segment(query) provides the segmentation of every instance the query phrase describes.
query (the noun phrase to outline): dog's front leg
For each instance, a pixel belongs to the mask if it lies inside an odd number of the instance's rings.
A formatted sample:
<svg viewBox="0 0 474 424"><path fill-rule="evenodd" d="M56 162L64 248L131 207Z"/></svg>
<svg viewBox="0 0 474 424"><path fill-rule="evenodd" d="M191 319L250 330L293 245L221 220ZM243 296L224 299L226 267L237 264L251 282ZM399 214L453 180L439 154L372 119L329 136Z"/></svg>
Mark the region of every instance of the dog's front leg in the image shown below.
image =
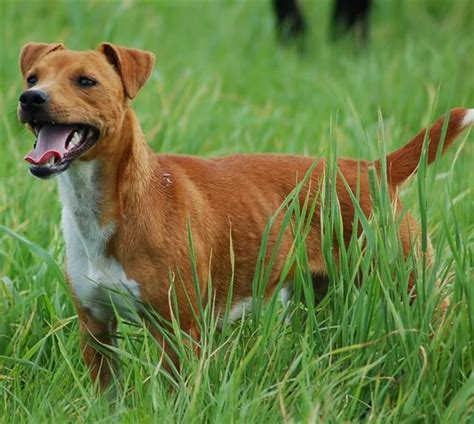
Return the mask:
<svg viewBox="0 0 474 424"><path fill-rule="evenodd" d="M173 334L171 327L167 330L159 329L155 322L149 319L145 319L146 324L149 331L154 338L161 352L160 361L162 367L168 372L172 374L180 372L180 357L178 345L179 343L176 339L177 336ZM199 356L201 352L200 345L200 332L197 324L185 326L186 330L181 335L181 343L189 347L195 355ZM168 339L164 336L163 332L168 333Z"/></svg>
<svg viewBox="0 0 474 424"><path fill-rule="evenodd" d="M93 382L98 381L101 389L105 389L109 384L113 374L117 367L116 359L111 351L107 349L107 346L115 346L116 320L107 323L96 320L85 308L77 307L80 325L80 332L83 357L86 365L89 369Z"/></svg>

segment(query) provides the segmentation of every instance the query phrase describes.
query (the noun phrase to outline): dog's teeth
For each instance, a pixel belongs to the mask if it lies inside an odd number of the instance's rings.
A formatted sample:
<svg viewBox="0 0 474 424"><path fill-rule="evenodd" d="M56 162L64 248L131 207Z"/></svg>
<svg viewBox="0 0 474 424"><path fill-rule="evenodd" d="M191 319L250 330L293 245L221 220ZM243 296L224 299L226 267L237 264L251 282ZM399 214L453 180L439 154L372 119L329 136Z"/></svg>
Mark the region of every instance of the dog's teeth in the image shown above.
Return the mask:
<svg viewBox="0 0 474 424"><path fill-rule="evenodd" d="M76 130L73 135L73 136L70 141L70 145L73 147L77 146L80 142L80 136L78 132Z"/></svg>
<svg viewBox="0 0 474 424"><path fill-rule="evenodd" d="M47 165L50 166L54 165L55 161L55 156L52 157L48 160Z"/></svg>

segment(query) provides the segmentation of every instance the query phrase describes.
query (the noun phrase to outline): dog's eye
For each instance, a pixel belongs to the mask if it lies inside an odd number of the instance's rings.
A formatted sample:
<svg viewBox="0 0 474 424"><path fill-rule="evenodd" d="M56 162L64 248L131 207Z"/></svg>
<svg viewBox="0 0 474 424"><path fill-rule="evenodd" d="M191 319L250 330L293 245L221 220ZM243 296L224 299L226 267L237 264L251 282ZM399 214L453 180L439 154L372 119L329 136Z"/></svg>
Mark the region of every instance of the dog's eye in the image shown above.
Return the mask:
<svg viewBox="0 0 474 424"><path fill-rule="evenodd" d="M37 76L35 75L30 75L26 80L27 83L30 87L36 84L38 80Z"/></svg>
<svg viewBox="0 0 474 424"><path fill-rule="evenodd" d="M97 85L97 81L94 80L90 78L84 76L80 76L77 80L77 84L82 87L89 87Z"/></svg>

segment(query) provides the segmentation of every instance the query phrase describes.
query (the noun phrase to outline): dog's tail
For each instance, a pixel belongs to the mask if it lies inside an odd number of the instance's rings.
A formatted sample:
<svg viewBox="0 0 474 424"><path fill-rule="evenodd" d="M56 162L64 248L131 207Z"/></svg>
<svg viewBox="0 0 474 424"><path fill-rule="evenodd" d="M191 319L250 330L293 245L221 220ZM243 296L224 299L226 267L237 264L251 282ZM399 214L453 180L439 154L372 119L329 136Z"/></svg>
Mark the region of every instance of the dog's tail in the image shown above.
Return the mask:
<svg viewBox="0 0 474 424"><path fill-rule="evenodd" d="M465 129L474 124L474 109L455 108L451 110L447 115L439 118L429 130L427 159L429 164L433 162L436 158L438 148L444 134L446 133L442 150L444 152L453 142L458 135ZM401 184L417 170L422 152L425 135L427 129L423 129L408 143L403 147L387 156L386 161L389 185L395 187ZM379 159L375 164L376 169L380 169L381 164ZM445 123L445 118L449 119L447 126Z"/></svg>

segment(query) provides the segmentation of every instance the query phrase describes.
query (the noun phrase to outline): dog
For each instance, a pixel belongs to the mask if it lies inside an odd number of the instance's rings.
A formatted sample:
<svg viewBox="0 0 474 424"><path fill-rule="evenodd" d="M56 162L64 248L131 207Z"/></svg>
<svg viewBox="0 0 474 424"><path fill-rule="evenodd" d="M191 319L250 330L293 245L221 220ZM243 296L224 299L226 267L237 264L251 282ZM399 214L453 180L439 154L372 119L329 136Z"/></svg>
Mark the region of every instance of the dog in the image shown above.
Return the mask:
<svg viewBox="0 0 474 424"><path fill-rule="evenodd" d="M113 345L116 328L116 312L126 315L131 308L148 305L167 321L174 318L174 307L179 312L179 325L192 339L199 341L200 335L196 312L199 302L206 302L210 275L217 314L224 311L232 280L232 300L230 316L235 316L252 297L252 283L262 238L268 221L296 185L308 174L306 183L298 195L301 202L316 197L325 172L326 162L308 157L267 154L245 155L241 154L211 159L167 154L155 154L147 144L131 104L149 77L154 65L154 54L102 42L95 51L70 51L60 44L28 43L20 53L20 66L26 88L19 97L18 117L37 138L32 149L25 157L32 175L41 178L57 177L62 207L62 226L66 247L66 276L78 314L83 346L83 356L93 379L106 388L114 371L112 362L96 345ZM368 174L371 167L380 174L384 168L381 161L338 160L340 175L330 184L335 184L342 215L345 242L349 242L353 229L355 211L348 187L359 196L360 207L368 217L372 210ZM407 144L386 157L386 175L392 200L397 205L397 188L417 170L427 129L422 130ZM443 151L452 144L456 136L474 122L474 109L456 108L449 113L448 123L442 116L429 130L428 163L435 161L443 131L445 135ZM263 297L268 298L278 285L288 253L294 241L291 230L285 231L278 242L278 220L267 236L267 253L279 245ZM321 209L317 206L311 221L311 228L306 240L310 271L316 275L327 274L321 243ZM415 220L400 209L399 237L405 255L412 249L418 230ZM161 331L150 328L165 352L169 348ZM195 268L191 266L189 237L191 233ZM131 305L120 294L121 290L134 300ZM174 290L175 306L171 308L170 287ZM285 279L292 281L291 269Z"/></svg>

